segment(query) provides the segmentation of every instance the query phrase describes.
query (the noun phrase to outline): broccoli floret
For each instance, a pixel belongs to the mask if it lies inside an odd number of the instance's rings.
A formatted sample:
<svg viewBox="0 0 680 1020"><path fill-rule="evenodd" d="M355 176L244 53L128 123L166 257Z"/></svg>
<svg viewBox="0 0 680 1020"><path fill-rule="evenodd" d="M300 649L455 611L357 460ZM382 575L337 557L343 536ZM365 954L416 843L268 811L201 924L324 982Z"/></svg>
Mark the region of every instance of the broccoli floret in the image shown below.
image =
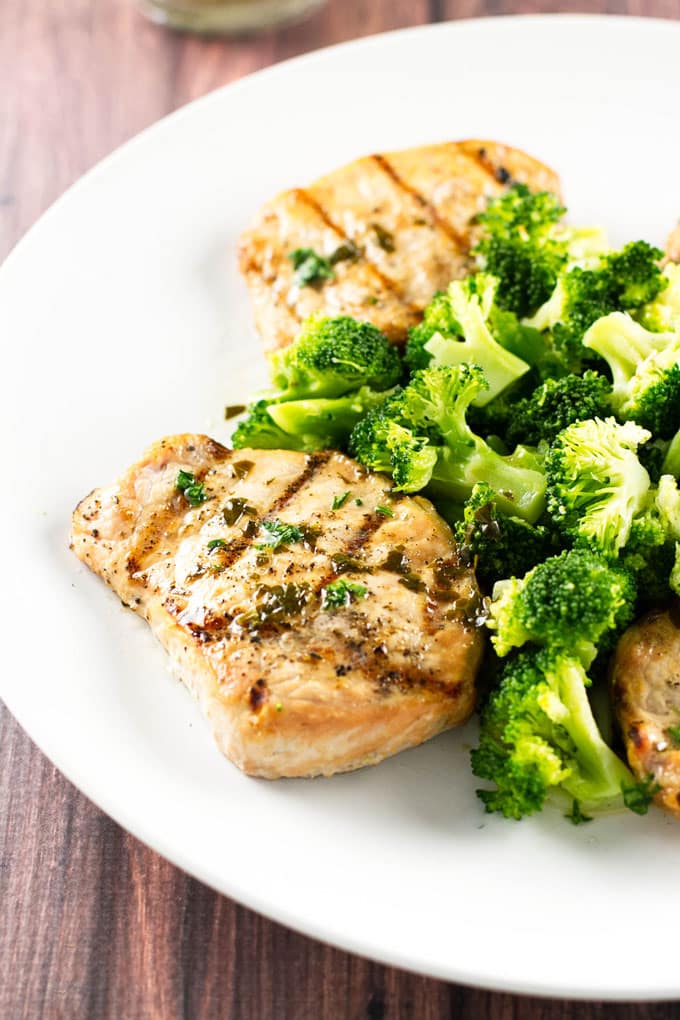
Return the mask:
<svg viewBox="0 0 680 1020"><path fill-rule="evenodd" d="M518 819L541 810L550 792L560 790L590 812L622 803L622 785L631 782L631 773L604 741L594 720L587 693L590 681L581 662L564 649L523 651L505 664L498 687L491 695L481 717L479 747L472 752L472 769L476 776L495 784L495 789L477 791L488 812L499 812L508 818Z"/></svg>
<svg viewBox="0 0 680 1020"><path fill-rule="evenodd" d="M664 466L667 458L670 444L668 440L656 439L652 439L638 449L638 458L648 472L652 483L657 484L662 474L669 473Z"/></svg>
<svg viewBox="0 0 680 1020"><path fill-rule="evenodd" d="M386 472L393 476L395 487L401 491L416 492L426 487L430 481L439 453L438 448L432 444L427 434L417 434L409 422L402 424L407 401L403 396L403 391L399 391L394 397L390 398L377 410L367 415L357 424L350 437L350 453L372 470Z"/></svg>
<svg viewBox="0 0 680 1020"><path fill-rule="evenodd" d="M661 469L661 474L669 474L675 477L680 477L680 430L677 431L668 445L662 462Z"/></svg>
<svg viewBox="0 0 680 1020"><path fill-rule="evenodd" d="M300 333L294 343L270 356L271 381L275 387L249 408L247 416L237 427L232 437L234 448L292 449L308 452L326 448L344 448L353 427L366 414L383 402L403 373L401 359L397 351L374 326L344 316L334 317L312 316L304 322Z"/></svg>
<svg viewBox="0 0 680 1020"><path fill-rule="evenodd" d="M382 404L393 391L376 391L364 386L354 392L339 397L275 402L261 400L250 407L246 418L239 423L232 437L232 445L236 448L292 449L308 452L329 448L344 449L354 426L370 411Z"/></svg>
<svg viewBox="0 0 680 1020"><path fill-rule="evenodd" d="M538 456L522 449L507 457L498 454L470 429L465 416L469 406L486 384L481 368L463 364L458 366L430 368L417 372L407 386L358 423L350 438L350 451L367 467L392 473L397 489L408 492L418 491L426 486L433 496L461 504L469 497L476 482L487 481L498 495L498 505L501 512L533 522L539 517L544 507L544 478Z"/></svg>
<svg viewBox="0 0 680 1020"><path fill-rule="evenodd" d="M545 240L552 237L555 225L560 222L566 211L555 194L545 191L533 191L525 184L516 182L503 193L490 199L485 210L477 215L477 222L482 226L485 236L494 236L519 235L523 238L538 241Z"/></svg>
<svg viewBox="0 0 680 1020"><path fill-rule="evenodd" d="M670 579L675 563L677 542L669 538L663 525L656 515L650 514L635 519L632 524L629 538L620 560L623 567L629 570L634 577L638 594L637 607L639 611L664 606L671 597Z"/></svg>
<svg viewBox="0 0 680 1020"><path fill-rule="evenodd" d="M502 336L494 334L491 321L498 281L484 272L451 283L445 298L439 294L435 299L431 315L426 308L424 322L412 332L407 349L406 359L412 366L474 364L482 368L489 386L478 394L474 403L481 407L527 372L530 366L517 355L506 349ZM513 344L520 343L519 336L524 329L511 313L500 313L495 316L501 332L507 332ZM435 322L441 322L440 328L432 329ZM426 330L432 330L430 336L425 338Z"/></svg>
<svg viewBox="0 0 680 1020"><path fill-rule="evenodd" d="M661 523L668 537L675 541L680 541L680 492L677 481L672 475L662 475L654 494L654 505Z"/></svg>
<svg viewBox="0 0 680 1020"><path fill-rule="evenodd" d="M533 392L530 397L519 400L509 410L505 440L512 445L521 442L536 446L541 441L551 442L563 429L576 422L606 415L609 408L610 385L604 377L594 371L586 371L583 376L570 374L559 379L548 379Z"/></svg>
<svg viewBox="0 0 680 1020"><path fill-rule="evenodd" d="M455 281L449 286L448 295L452 314L459 325L460 337L446 336L439 332L435 333L425 345L422 351L431 354L431 366L451 366L465 363L478 365L483 371L489 385L476 396L474 403L478 406L483 406L527 372L530 366L523 360L504 348L494 337L489 327L489 316L493 307L498 282L495 278L480 272L461 281Z"/></svg>
<svg viewBox="0 0 680 1020"><path fill-rule="evenodd" d="M649 475L636 456L637 446L650 438L650 433L630 421L620 425L612 418L603 419L595 418L573 424L558 434L546 457L548 511L562 531L573 539L579 539L610 556L616 556L628 539L633 518L643 509L650 485Z"/></svg>
<svg viewBox="0 0 680 1020"><path fill-rule="evenodd" d="M499 513L496 506L497 495L487 483L479 483L473 488L471 496L465 505L463 519L456 522L454 529L462 556L474 564L476 575L482 588L490 590L495 582L503 578L522 576L533 567L556 551L555 536L549 528L542 524L531 524L518 517L506 517Z"/></svg>
<svg viewBox="0 0 680 1020"><path fill-rule="evenodd" d="M663 256L663 251L643 241L629 242L619 251L613 252L604 256L605 269L610 275L612 292L616 294L617 306L624 310L636 309L656 300L667 285L667 280L663 275L659 263Z"/></svg>
<svg viewBox="0 0 680 1020"><path fill-rule="evenodd" d="M424 309L422 322L410 329L405 352L405 361L412 372L427 367L433 356L423 348L436 332L446 337L458 337L461 331L458 323L453 316L448 293L444 292L437 292L428 306Z"/></svg>
<svg viewBox="0 0 680 1020"><path fill-rule="evenodd" d="M638 610L663 606L670 600L673 589L671 582L676 560L676 552L680 538L680 494L676 479L669 475L661 475L657 487L649 490L644 509L632 522L629 538L621 554L621 564L634 575L638 592Z"/></svg>
<svg viewBox="0 0 680 1020"><path fill-rule="evenodd" d="M344 316L330 317L315 315L306 319L295 341L270 356L271 379L276 392L271 399L300 400L319 397L338 397L365 385L377 390L385 390L395 385L402 376L402 363L398 351L374 325Z"/></svg>
<svg viewBox="0 0 680 1020"><path fill-rule="evenodd" d="M659 332L676 331L680 329L680 263L668 263L664 269L662 275L666 283L655 299L641 308L637 314L638 319L644 327L650 330Z"/></svg>
<svg viewBox="0 0 680 1020"><path fill-rule="evenodd" d="M528 316L548 299L558 275L568 256L568 246L565 239L555 238L556 226L565 212L556 196L547 192L531 192L526 185L517 183L499 197L491 200L486 210L477 217L482 229L482 235L475 249L481 268L499 278L498 305L521 317Z"/></svg>
<svg viewBox="0 0 680 1020"><path fill-rule="evenodd" d="M638 308L653 300L666 285L657 261L662 257L662 252L643 241L632 242L619 251L606 254L598 258L595 264L570 266L560 275L553 292L546 302L526 324L540 330L550 330L556 363L555 374L559 374L560 367L578 374L586 364L598 362L582 342L585 333L594 322L614 311L625 311Z"/></svg>
<svg viewBox="0 0 680 1020"><path fill-rule="evenodd" d="M520 579L513 578L495 585L487 626L493 631L492 642L498 655L503 657L511 650L528 643L559 648L580 659L587 668L595 657L597 646L609 635L618 633L632 618L636 592L632 577L626 570L609 564L601 557L585 549L571 549L545 560Z"/></svg>
<svg viewBox="0 0 680 1020"><path fill-rule="evenodd" d="M611 406L617 416L624 420L632 420L662 438L668 438L680 427L680 333L656 333L647 330L626 313L614 312L594 322L583 337L584 346L594 350L606 360L612 373L613 383Z"/></svg>

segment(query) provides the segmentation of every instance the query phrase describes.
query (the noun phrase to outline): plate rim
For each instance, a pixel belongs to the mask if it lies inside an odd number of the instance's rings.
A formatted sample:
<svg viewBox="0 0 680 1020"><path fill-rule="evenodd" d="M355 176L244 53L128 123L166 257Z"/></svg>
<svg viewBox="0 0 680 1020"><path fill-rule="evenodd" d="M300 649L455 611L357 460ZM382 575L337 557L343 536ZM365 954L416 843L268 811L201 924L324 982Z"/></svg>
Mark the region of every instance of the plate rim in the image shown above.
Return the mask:
<svg viewBox="0 0 680 1020"><path fill-rule="evenodd" d="M543 984L509 980L495 981L484 968L474 973L468 966L461 972L454 966L423 965L395 951L382 952L356 933L351 937L333 930L332 924L312 924L291 914L287 909L271 904L239 886L234 889L229 875L211 875L205 865L202 871L165 841L140 818L129 819L126 805L115 803L112 807L106 789L100 789L96 776L73 778L70 764L64 765L57 741L36 740L24 721L24 712L13 707L0 675L0 693L7 708L34 744L77 790L142 843L215 891L299 933L383 964L446 981L517 994L562 996L582 1000L597 998L613 1001L625 1001L638 997L647 1001L668 999L680 995L680 979L668 987L651 989L645 984L639 985L639 992L590 986L581 990L570 985ZM253 82L286 73L290 67L323 61L327 55L347 49L367 48L404 35L473 30L492 25L502 31L505 24L518 22L541 24L559 22L581 23L585 27L595 24L625 24L632 32L639 28L680 32L680 21L631 15L608 15L584 13L546 13L457 19L396 29L330 45L280 61L212 90L158 119L119 145L76 179L42 213L10 250L0 265L0 284L46 221L100 175L104 174L138 144L144 143L148 136L192 114L196 108L216 102L224 92L235 93L250 87Z"/></svg>

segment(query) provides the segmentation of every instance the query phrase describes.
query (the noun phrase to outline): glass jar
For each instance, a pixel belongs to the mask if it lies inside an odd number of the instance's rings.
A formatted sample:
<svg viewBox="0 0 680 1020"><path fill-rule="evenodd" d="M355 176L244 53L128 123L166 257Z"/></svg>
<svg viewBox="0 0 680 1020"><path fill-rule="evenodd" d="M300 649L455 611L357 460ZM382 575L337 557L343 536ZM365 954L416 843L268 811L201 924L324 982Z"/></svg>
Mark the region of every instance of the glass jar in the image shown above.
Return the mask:
<svg viewBox="0 0 680 1020"><path fill-rule="evenodd" d="M301 19L322 4L326 0L138 0L144 14L155 22L176 29L209 34L242 34L264 29Z"/></svg>

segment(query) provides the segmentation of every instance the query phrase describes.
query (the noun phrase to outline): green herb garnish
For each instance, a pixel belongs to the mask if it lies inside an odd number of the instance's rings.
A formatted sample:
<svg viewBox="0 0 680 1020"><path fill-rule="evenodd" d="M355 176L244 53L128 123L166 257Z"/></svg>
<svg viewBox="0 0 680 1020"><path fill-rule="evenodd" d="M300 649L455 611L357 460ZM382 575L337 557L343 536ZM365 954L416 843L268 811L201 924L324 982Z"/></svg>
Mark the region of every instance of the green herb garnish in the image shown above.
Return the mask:
<svg viewBox="0 0 680 1020"><path fill-rule="evenodd" d="M304 537L304 533L302 529L295 525L285 523L275 518L274 520L261 522L260 526L264 533L264 541L255 545L255 548L261 550L275 550L282 546L297 542L303 541Z"/></svg>
<svg viewBox="0 0 680 1020"><path fill-rule="evenodd" d="M393 234L377 223L372 223L371 228L375 234L376 240L380 248L389 253L393 253L395 250L395 242Z"/></svg>
<svg viewBox="0 0 680 1020"><path fill-rule="evenodd" d="M624 804L630 810L640 815L645 815L654 797L662 788L656 781L653 775L649 774L645 779L637 783L629 784L622 784L622 789Z"/></svg>
<svg viewBox="0 0 680 1020"><path fill-rule="evenodd" d="M356 503L354 504L360 507L363 506L363 500L360 498L355 498L354 502Z"/></svg>
<svg viewBox="0 0 680 1020"><path fill-rule="evenodd" d="M342 507L349 498L351 496L351 492L349 490L339 495L334 497L332 503L332 510L336 510Z"/></svg>
<svg viewBox="0 0 680 1020"><path fill-rule="evenodd" d="M375 507L375 512L383 516L388 517L394 517L393 511L388 507L384 505L379 505Z"/></svg>
<svg viewBox="0 0 680 1020"><path fill-rule="evenodd" d="M671 742L674 747L680 747L680 726L669 726L666 730Z"/></svg>
<svg viewBox="0 0 680 1020"><path fill-rule="evenodd" d="M583 824L592 821L592 816L589 816L583 813L581 809L580 803L577 799L573 799L572 808L570 813L565 815L565 818L572 822L572 824L577 825Z"/></svg>
<svg viewBox="0 0 680 1020"><path fill-rule="evenodd" d="M220 538L210 540L207 544L207 548L209 552L213 551L220 548L227 548L227 542Z"/></svg>
<svg viewBox="0 0 680 1020"><path fill-rule="evenodd" d="M339 262L344 261L352 261L358 258L361 253L360 249L350 240L348 240L333 252L329 259L330 265L335 265Z"/></svg>
<svg viewBox="0 0 680 1020"><path fill-rule="evenodd" d="M367 597L367 590L366 586L357 582L348 581L344 579L331 582L322 589L322 608L326 610L349 606L355 599Z"/></svg>
<svg viewBox="0 0 680 1020"><path fill-rule="evenodd" d="M191 506L197 506L204 502L207 498L207 494L203 483L197 482L193 474L180 469L176 482L176 489L184 494L185 497Z"/></svg>
<svg viewBox="0 0 680 1020"><path fill-rule="evenodd" d="M224 410L224 414L225 420L229 420L234 417L241 414L246 410L246 406L242 404L235 404L233 405L227 405Z"/></svg>
<svg viewBox="0 0 680 1020"><path fill-rule="evenodd" d="M297 282L302 286L312 285L331 279L335 276L330 260L318 254L312 248L301 248L291 251L287 256L292 263L296 273Z"/></svg>

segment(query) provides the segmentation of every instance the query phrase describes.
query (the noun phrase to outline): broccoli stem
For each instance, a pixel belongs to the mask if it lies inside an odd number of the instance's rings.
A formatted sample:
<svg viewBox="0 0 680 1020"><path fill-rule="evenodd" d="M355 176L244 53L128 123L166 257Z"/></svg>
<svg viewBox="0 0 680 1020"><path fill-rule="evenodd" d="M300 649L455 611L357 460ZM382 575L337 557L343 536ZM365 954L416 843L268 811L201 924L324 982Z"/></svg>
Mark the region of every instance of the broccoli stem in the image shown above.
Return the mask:
<svg viewBox="0 0 680 1020"><path fill-rule="evenodd" d="M303 435L337 438L344 443L352 430L361 417L382 403L393 391L377 392L364 387L356 392L337 398L321 398L291 401L270 404L267 409L270 417L283 432L292 436Z"/></svg>
<svg viewBox="0 0 680 1020"><path fill-rule="evenodd" d="M480 440L476 442L471 441L467 450L461 450L462 444L453 442L450 447L439 448L437 461L433 470L429 487L433 494L458 502L464 502L469 496L473 485L483 482L488 483L495 493L495 502L500 512L508 516L517 516L534 524L545 508L545 477L541 472L508 463L508 459L496 453L486 444Z"/></svg>
<svg viewBox="0 0 680 1020"><path fill-rule="evenodd" d="M595 722L586 689L586 675L577 663L561 660L559 670L546 672L546 678L557 688L562 706L553 714L551 705L541 705L555 723L564 727L575 746L574 755L579 765L579 771L574 771L561 782L563 787L569 795L584 803L591 804L608 800L614 801L621 798L621 784L631 780L630 771L604 741Z"/></svg>

